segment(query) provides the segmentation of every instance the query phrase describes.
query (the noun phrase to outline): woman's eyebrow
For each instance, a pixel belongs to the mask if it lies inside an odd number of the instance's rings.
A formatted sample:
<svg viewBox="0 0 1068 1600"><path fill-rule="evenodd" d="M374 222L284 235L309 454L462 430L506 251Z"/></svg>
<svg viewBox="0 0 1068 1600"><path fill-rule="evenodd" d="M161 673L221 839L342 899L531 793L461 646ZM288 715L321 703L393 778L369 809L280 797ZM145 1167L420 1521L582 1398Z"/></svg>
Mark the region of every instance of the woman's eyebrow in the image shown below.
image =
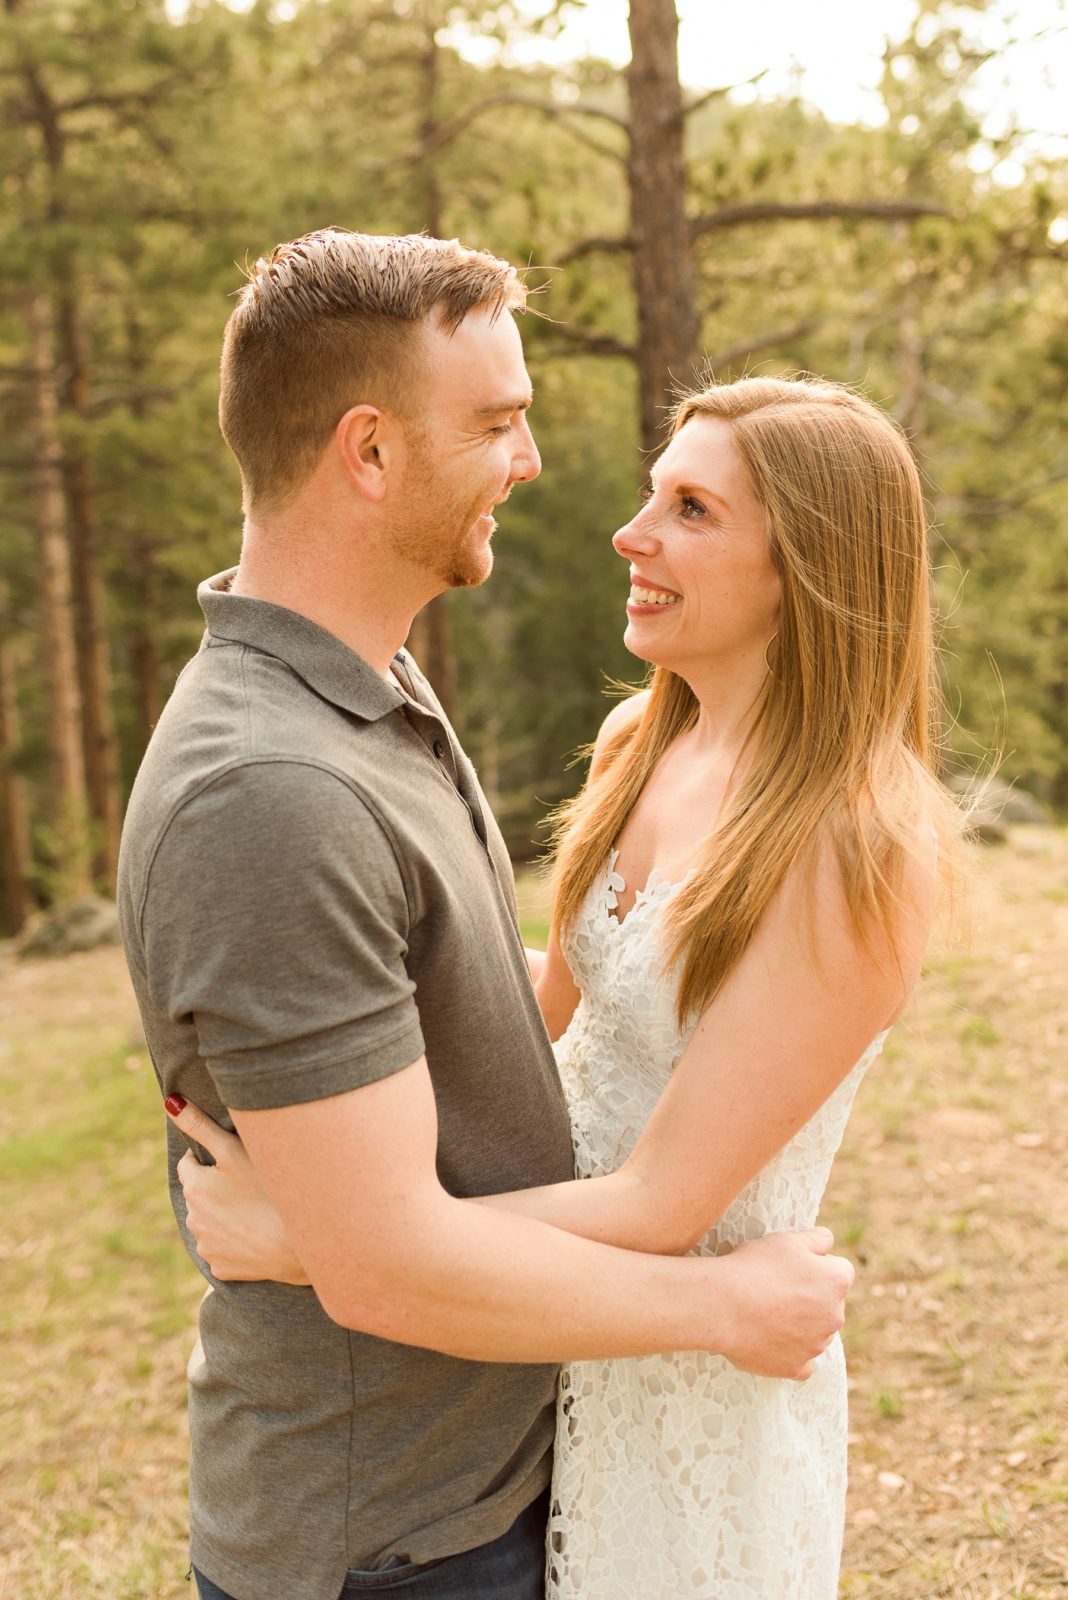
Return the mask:
<svg viewBox="0 0 1068 1600"><path fill-rule="evenodd" d="M726 512L731 513L730 504L720 495L700 484L684 481L680 481L674 488L675 494L679 496L690 494L700 497L706 500L715 500ZM651 472L649 476L649 482L655 492L656 486L655 474Z"/></svg>

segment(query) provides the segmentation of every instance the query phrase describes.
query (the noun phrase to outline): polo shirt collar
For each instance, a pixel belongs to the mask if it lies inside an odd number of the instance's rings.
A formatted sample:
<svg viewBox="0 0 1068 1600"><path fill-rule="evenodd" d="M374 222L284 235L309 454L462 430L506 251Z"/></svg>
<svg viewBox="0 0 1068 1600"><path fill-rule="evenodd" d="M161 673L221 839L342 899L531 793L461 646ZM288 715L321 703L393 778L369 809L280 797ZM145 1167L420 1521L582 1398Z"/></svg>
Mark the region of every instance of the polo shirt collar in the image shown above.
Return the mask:
<svg viewBox="0 0 1068 1600"><path fill-rule="evenodd" d="M229 585L236 573L236 568L204 580L196 592L210 636L249 646L282 660L320 696L367 721L376 721L404 704L404 696L338 637L300 613L267 601L230 593Z"/></svg>

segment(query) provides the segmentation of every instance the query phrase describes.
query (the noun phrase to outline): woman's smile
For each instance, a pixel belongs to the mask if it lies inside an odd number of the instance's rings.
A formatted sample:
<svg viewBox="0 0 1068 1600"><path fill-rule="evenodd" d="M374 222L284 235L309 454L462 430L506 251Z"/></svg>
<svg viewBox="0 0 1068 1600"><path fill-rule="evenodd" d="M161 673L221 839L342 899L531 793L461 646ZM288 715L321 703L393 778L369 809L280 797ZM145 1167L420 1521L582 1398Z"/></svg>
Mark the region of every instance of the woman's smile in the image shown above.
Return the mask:
<svg viewBox="0 0 1068 1600"><path fill-rule="evenodd" d="M676 592L649 581L636 574L632 575L630 592L627 607L628 614L634 616L651 614L676 608L682 602L682 596Z"/></svg>

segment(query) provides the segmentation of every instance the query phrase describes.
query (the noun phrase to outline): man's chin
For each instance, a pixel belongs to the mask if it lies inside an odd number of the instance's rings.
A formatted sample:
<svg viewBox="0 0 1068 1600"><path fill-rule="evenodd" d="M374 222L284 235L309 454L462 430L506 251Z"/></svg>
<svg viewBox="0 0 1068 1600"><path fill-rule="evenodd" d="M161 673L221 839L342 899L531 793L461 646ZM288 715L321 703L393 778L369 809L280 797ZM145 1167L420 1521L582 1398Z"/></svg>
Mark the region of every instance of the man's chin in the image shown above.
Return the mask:
<svg viewBox="0 0 1068 1600"><path fill-rule="evenodd" d="M464 561L455 563L447 575L447 581L450 588L476 587L482 585L490 576L493 565L493 555L492 550L488 544L478 552L467 552Z"/></svg>
<svg viewBox="0 0 1068 1600"><path fill-rule="evenodd" d="M484 583L490 575L493 566L492 535L496 529L496 523L492 516L482 515L469 526L465 540L454 549L446 579L450 588L477 587Z"/></svg>

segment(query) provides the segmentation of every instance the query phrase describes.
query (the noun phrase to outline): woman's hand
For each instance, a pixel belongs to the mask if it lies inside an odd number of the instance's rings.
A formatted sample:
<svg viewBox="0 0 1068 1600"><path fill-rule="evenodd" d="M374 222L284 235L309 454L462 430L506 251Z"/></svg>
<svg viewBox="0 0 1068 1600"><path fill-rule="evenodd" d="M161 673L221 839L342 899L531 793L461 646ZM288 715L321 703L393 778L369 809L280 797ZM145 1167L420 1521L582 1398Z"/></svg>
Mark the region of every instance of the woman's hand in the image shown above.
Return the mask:
<svg viewBox="0 0 1068 1600"><path fill-rule="evenodd" d="M202 1165L191 1150L183 1155L176 1168L187 1206L187 1225L201 1257L216 1278L225 1281L269 1280L296 1285L309 1285L309 1279L291 1245L278 1212L264 1190L238 1136L223 1129L195 1105L176 1095L166 1101L168 1113L182 1132L209 1151L217 1165Z"/></svg>

